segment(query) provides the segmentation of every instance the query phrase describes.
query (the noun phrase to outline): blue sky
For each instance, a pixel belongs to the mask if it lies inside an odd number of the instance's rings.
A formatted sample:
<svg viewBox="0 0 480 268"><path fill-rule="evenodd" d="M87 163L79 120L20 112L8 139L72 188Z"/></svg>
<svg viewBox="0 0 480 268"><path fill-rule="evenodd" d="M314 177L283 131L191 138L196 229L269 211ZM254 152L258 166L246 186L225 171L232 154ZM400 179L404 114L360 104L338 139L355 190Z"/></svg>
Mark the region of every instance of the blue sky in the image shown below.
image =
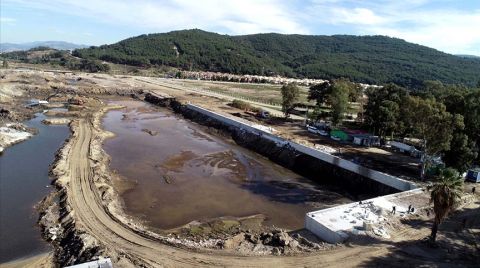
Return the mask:
<svg viewBox="0 0 480 268"><path fill-rule="evenodd" d="M370 35L381 34L395 37L450 53L480 55L480 0L322 0L197 0L34 0L0 0L0 42L21 42L55 40L67 41L81 44L94 45L113 43L126 38L146 33L153 33L195 28L227 34L248 34L264 32L292 33L324 35L339 34Z"/></svg>

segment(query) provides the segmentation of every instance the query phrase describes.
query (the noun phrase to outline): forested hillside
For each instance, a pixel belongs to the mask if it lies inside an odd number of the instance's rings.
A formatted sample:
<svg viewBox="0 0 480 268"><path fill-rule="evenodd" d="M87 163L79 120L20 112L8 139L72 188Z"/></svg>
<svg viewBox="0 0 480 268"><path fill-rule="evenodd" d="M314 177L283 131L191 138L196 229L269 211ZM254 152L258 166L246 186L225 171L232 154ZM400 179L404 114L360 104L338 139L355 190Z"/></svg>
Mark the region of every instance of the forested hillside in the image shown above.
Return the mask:
<svg viewBox="0 0 480 268"><path fill-rule="evenodd" d="M111 62L138 66L165 65L191 70L217 71L241 74L280 75L295 77L324 78L333 78L346 77L353 81L377 84L391 82L410 87L419 87L424 80L438 80L448 84L462 84L474 86L480 78L480 59L472 58L464 58L444 53L427 47L409 43L404 40L382 36L350 36L346 35L324 36L261 34L238 36L223 35L197 30L184 30L166 33L143 35L127 39L115 44L76 50L73 55L85 58L93 58Z"/></svg>

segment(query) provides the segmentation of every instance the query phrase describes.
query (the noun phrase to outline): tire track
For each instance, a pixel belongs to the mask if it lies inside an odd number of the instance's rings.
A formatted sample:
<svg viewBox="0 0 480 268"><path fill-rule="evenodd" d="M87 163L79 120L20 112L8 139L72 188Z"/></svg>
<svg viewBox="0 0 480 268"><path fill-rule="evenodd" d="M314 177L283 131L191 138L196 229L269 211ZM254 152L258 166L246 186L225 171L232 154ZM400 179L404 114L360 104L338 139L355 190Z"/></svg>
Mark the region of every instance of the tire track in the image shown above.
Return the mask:
<svg viewBox="0 0 480 268"><path fill-rule="evenodd" d="M70 142L74 142L68 153L67 160L67 165L69 169L70 179L68 186L68 201L73 210L72 214L77 224L87 233L105 246L107 252L114 252L127 255L132 260L139 260L147 266L158 267L209 267L213 266L230 267L313 267L326 266L347 267L356 266L369 256L377 256L389 252L385 247L341 247L337 249L298 256L238 256L231 252L212 250L202 250L202 252L194 252L169 246L139 234L133 230L121 224L108 213L103 205L99 192L94 183L94 175L90 161L90 149L94 132L94 126L90 119L78 119L78 126Z"/></svg>

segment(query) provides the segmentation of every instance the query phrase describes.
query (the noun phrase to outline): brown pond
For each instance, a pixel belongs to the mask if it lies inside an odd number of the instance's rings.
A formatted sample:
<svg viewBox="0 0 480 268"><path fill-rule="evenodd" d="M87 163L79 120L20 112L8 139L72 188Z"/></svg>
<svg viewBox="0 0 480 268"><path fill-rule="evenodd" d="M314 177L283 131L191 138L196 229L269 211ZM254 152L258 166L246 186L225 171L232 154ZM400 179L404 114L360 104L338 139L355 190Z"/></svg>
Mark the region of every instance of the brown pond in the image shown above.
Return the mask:
<svg viewBox="0 0 480 268"><path fill-rule="evenodd" d="M276 164L262 156L241 147L204 127L187 120L167 109L160 108L138 101L122 101L114 103L124 105L124 109L109 111L106 115L103 122L105 129L116 134L115 138L107 140L104 145L105 150L111 157L111 168L135 185L122 193L127 213L144 221L151 227L165 230L181 226L193 221L203 221L221 217L243 217L259 214L266 216L265 224L293 230L303 228L305 212L350 201L349 199Z"/></svg>

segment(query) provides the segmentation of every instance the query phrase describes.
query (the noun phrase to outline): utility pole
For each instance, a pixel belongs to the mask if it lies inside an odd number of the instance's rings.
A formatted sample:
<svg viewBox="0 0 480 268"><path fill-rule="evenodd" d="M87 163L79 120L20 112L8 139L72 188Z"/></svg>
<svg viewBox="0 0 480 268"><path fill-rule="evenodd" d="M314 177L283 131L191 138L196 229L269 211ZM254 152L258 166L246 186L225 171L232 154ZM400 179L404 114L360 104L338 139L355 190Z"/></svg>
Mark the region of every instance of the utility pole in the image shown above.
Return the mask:
<svg viewBox="0 0 480 268"><path fill-rule="evenodd" d="M426 140L424 137L423 144L423 153L421 159L421 163L421 180L424 180L425 175L426 171L426 167L428 159L427 150L427 145Z"/></svg>
<svg viewBox="0 0 480 268"><path fill-rule="evenodd" d="M305 114L304 123L305 127L307 125L308 111L308 106L306 106L306 110Z"/></svg>

